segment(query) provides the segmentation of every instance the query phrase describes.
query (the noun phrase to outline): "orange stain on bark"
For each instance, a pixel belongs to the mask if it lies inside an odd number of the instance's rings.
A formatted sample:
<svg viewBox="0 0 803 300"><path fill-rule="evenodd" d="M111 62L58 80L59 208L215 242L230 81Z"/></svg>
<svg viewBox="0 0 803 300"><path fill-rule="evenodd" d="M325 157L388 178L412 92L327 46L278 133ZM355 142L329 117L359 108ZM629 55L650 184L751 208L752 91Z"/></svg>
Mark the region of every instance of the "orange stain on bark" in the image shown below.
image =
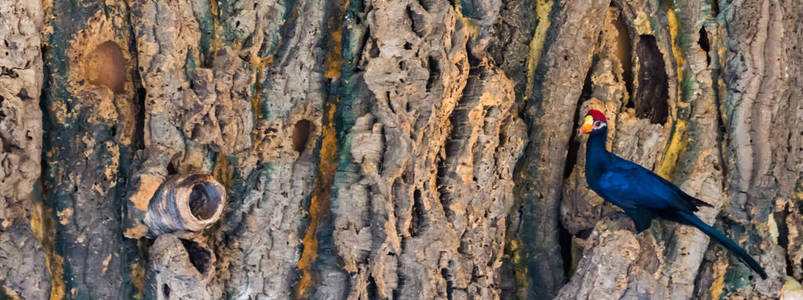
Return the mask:
<svg viewBox="0 0 803 300"><path fill-rule="evenodd" d="M216 162L212 171L213 177L225 187L229 189L233 183L233 171L231 167L230 168L231 163L223 154L219 153Z"/></svg>
<svg viewBox="0 0 803 300"><path fill-rule="evenodd" d="M343 27L343 21L346 9L349 4L349 0L346 0L342 5L338 5L339 9L338 13L327 22L327 27L330 33L330 38L328 42L328 48L329 50L324 62L325 78L334 79L341 77L341 71L340 69L343 63L342 49Z"/></svg>
<svg viewBox="0 0 803 300"><path fill-rule="evenodd" d="M317 238L317 229L321 222L326 216L330 209L330 202L331 190L337 165L337 140L333 120L336 104L331 103L327 105L328 113L323 121L322 138L319 163L313 196L310 201L309 212L309 223L303 241L303 251L301 257L298 262L297 267L301 274L301 278L296 288L295 293L296 299L305 298L309 298L308 291L313 281L311 267L317 256L318 243Z"/></svg>
<svg viewBox="0 0 803 300"><path fill-rule="evenodd" d="M34 235L40 242L44 248L46 263L51 279L50 299L56 300L65 298L65 294L66 286L63 279L63 258L55 252L55 219L50 208L46 207L42 202L35 202L32 207L30 223ZM55 148L52 150L55 152Z"/></svg>

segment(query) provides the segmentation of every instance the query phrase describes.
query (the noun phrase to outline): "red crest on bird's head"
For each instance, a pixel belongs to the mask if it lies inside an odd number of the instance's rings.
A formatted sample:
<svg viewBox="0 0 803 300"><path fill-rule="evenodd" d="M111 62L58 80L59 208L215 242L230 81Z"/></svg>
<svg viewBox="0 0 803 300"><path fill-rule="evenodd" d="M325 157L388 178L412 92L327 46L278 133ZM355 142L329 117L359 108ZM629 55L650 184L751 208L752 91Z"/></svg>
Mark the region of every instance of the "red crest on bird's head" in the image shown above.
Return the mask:
<svg viewBox="0 0 803 300"><path fill-rule="evenodd" d="M600 120L598 121L606 122L606 118L604 114L598 110L592 109L587 112L587 115L591 115L595 120Z"/></svg>

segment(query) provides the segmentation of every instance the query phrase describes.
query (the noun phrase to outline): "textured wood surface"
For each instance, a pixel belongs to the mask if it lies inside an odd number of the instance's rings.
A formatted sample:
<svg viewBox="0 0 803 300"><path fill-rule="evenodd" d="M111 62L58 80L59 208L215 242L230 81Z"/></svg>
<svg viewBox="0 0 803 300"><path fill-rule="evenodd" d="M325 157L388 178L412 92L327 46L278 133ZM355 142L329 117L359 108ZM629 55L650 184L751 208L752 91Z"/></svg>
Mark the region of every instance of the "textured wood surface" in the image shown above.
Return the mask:
<svg viewBox="0 0 803 300"><path fill-rule="evenodd" d="M803 295L803 107L803 3L784 0L700 1L595 0L591 1L526 0L396 1L312 0L266 1L251 0L43 1L0 0L0 298L51 299L598 299L779 298ZM657 221L650 229L636 236L630 220L587 188L584 175L584 141L575 135L578 122L590 107L604 111L610 121L609 149L658 173L714 207L702 209L698 216L743 245L766 269L770 278L763 281L696 229ZM226 201L219 221L209 227L173 232L149 229L149 208L172 181L193 174L209 174L226 189Z"/></svg>

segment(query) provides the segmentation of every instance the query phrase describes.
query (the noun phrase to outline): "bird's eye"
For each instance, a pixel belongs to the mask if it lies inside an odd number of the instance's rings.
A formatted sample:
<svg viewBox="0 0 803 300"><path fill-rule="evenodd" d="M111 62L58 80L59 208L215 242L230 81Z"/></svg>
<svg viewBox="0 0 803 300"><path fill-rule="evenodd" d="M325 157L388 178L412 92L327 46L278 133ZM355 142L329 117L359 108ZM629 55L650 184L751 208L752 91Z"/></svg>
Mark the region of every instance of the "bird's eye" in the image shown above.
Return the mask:
<svg viewBox="0 0 803 300"><path fill-rule="evenodd" d="M594 123L594 127L599 127L601 125L600 121L595 121Z"/></svg>

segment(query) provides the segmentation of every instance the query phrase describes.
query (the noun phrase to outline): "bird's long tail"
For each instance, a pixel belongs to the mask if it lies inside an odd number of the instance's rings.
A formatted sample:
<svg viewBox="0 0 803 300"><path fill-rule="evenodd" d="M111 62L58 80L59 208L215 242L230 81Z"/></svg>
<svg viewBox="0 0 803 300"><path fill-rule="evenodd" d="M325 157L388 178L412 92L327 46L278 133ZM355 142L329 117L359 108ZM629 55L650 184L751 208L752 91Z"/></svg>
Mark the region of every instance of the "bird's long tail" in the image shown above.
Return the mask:
<svg viewBox="0 0 803 300"><path fill-rule="evenodd" d="M678 212L679 216L685 223L696 227L733 253L742 261L748 265L752 269L761 276L762 279L767 279L767 274L757 261L752 258L747 252L734 241L727 237L722 233L705 223L696 216L695 215L683 212Z"/></svg>

